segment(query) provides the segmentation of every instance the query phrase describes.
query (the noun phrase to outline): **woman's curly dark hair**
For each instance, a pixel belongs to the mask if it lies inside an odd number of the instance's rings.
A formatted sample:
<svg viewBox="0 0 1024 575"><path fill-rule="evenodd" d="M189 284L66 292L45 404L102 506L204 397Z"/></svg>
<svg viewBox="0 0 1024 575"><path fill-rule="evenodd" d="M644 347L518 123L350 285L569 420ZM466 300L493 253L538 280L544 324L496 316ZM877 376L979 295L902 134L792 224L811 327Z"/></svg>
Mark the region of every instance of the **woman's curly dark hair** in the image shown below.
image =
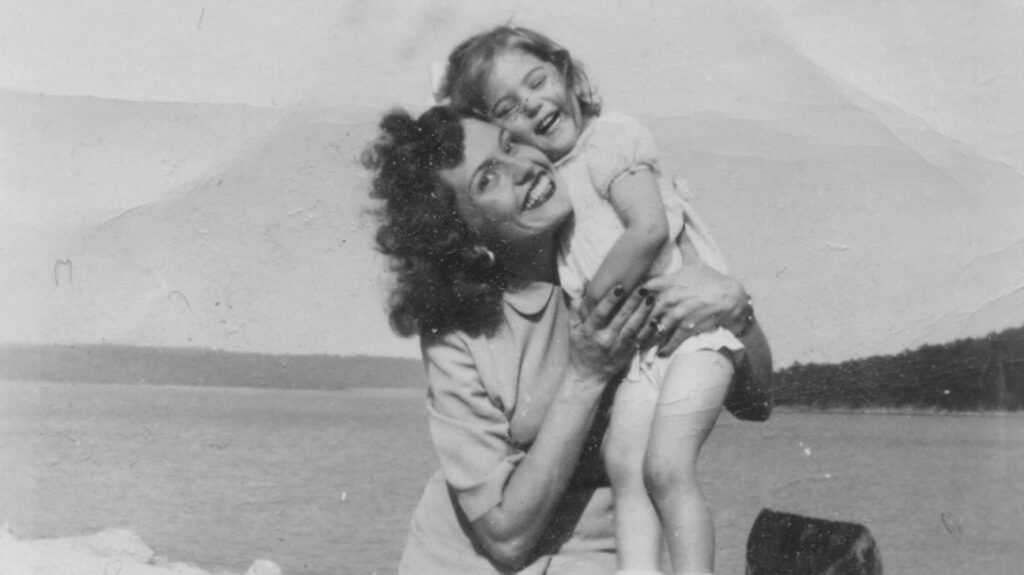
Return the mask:
<svg viewBox="0 0 1024 575"><path fill-rule="evenodd" d="M493 332L501 320L503 292L509 275L484 247L478 235L457 213L454 194L439 178L439 170L457 167L464 159L464 132L461 115L449 107L437 106L415 119L400 109L387 114L380 123L381 136L363 153L363 165L375 172L370 196L381 201L375 212L379 221L376 239L378 250L389 257L396 281L389 300L391 325L401 335L441 335L458 329L473 335Z"/></svg>
<svg viewBox="0 0 1024 575"><path fill-rule="evenodd" d="M520 50L554 66L564 77L567 85L577 99L584 117L598 117L601 111L601 103L590 83L580 63L572 58L568 50L541 33L526 28L511 26L499 26L471 37L456 47L449 56L441 96L449 98L454 107L471 111L482 117L489 117L484 96L484 88L495 58L509 50Z"/></svg>

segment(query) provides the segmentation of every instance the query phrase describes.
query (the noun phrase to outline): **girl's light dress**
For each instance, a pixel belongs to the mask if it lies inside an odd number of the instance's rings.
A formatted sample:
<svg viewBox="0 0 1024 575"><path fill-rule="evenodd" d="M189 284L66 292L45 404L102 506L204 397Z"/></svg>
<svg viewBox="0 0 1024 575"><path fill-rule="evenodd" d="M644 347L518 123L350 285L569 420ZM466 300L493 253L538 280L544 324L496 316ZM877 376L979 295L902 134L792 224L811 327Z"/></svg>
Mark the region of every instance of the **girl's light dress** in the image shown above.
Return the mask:
<svg viewBox="0 0 1024 575"><path fill-rule="evenodd" d="M563 235L559 258L559 277L563 290L576 301L582 296L586 284L594 275L624 229L623 225L610 200L611 186L620 178L641 170L649 170L656 176L669 225L669 236L650 272L651 277L677 272L682 266L681 254L675 242L694 213L689 207L683 186L677 186L662 175L653 137L647 129L631 117L615 113L606 113L591 120L580 136L573 150L557 163L556 167L568 187L575 215L571 230ZM720 328L688 338L675 353L689 353L700 350L740 350L744 346L729 330ZM653 350L634 359L628 380L644 380L659 388L668 358L657 358ZM710 265L724 273L724 266L716 253L702 253L701 242L693 242L698 254Z"/></svg>

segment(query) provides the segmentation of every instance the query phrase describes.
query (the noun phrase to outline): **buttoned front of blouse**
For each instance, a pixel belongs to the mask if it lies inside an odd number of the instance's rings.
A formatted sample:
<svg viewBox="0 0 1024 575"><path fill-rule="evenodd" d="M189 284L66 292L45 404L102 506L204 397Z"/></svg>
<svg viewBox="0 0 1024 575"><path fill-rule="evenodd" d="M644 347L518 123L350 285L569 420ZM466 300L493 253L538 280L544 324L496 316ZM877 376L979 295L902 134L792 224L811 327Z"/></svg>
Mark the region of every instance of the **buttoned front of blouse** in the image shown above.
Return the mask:
<svg viewBox="0 0 1024 575"><path fill-rule="evenodd" d="M504 321L494 334L472 337L460 331L421 341L429 385L427 404L432 439L443 470L431 481L414 516L411 532L400 569L401 573L467 572L498 572L477 552L469 524L500 504L505 483L535 439L568 369L570 311L563 291L552 284L536 283L506 295ZM558 565L587 564L585 572L602 573L598 565L614 568L614 545L611 498L598 453L603 426L597 423L579 461L564 462L577 470L550 526L538 545L538 558L520 573L555 573Z"/></svg>

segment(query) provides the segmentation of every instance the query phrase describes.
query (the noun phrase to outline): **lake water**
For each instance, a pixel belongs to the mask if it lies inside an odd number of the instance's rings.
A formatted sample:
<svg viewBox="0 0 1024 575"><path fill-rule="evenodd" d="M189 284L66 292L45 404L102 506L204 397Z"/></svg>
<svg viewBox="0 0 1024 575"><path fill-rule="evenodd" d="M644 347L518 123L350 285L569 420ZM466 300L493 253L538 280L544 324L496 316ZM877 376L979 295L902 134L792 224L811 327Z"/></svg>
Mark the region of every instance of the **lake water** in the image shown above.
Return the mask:
<svg viewBox="0 0 1024 575"><path fill-rule="evenodd" d="M412 509L436 462L428 439L422 392L410 390L344 392L9 382L0 384L0 517L18 537L79 535L112 526L133 527L158 554L213 569L244 570L255 557L275 560L288 575L394 573ZM1024 561L1024 417L779 412L766 424L742 423L724 415L704 450L701 471L718 532L718 573L743 574L745 541L756 514L763 507L865 524L877 539L887 574L1018 574Z"/></svg>

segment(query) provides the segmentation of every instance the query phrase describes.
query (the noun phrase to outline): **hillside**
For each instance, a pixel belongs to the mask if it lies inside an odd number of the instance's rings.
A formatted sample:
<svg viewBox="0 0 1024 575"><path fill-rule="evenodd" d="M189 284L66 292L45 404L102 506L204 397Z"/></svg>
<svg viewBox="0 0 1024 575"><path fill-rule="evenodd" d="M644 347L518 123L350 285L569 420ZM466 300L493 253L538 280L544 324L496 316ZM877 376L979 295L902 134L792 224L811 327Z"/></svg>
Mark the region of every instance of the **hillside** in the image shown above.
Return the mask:
<svg viewBox="0 0 1024 575"><path fill-rule="evenodd" d="M359 356L309 355L271 355L190 348L157 348L109 345L0 346L0 380L93 383L112 383L294 389L408 388L424 390L426 383L420 360ZM868 408L917 409L948 411L1024 411L1024 326L985 336L919 348L894 355L871 357L834 364L798 364L776 371L777 405L822 409L864 409Z"/></svg>
<svg viewBox="0 0 1024 575"><path fill-rule="evenodd" d="M198 349L172 348L150 348L120 345L53 345L49 346L0 346L0 379L11 381L37 381L95 383L162 384L231 387L342 390L358 387L385 388L425 388L422 364L416 360L359 356L346 357L322 355L267 355Z"/></svg>

